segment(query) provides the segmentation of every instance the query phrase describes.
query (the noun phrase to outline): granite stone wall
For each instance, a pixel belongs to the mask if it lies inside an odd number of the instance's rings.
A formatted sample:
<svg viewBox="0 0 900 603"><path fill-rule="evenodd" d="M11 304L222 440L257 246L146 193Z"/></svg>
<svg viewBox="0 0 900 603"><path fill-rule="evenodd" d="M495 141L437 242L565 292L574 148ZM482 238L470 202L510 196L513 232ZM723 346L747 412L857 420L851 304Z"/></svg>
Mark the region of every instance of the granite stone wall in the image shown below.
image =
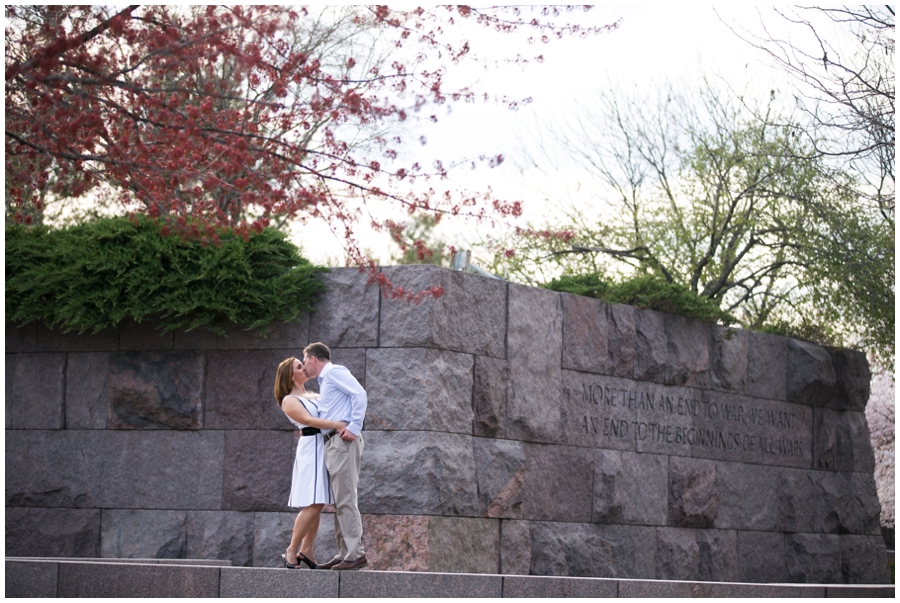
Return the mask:
<svg viewBox="0 0 900 603"><path fill-rule="evenodd" d="M234 565L275 566L288 540L295 512L286 507L296 435L271 396L275 367L313 341L325 341L369 393L360 493L370 569L755 582L880 583L888 580L865 409L869 393L869 368L862 353L734 329L428 266L384 268L393 280L413 290L442 285L444 297L417 305L385 299L356 269L340 269L324 276L329 289L318 310L295 323L276 326L267 337L237 330L221 337L204 331L161 335L148 324L132 324L94 335L61 334L36 325L6 329L6 554L12 556L186 558L228 558ZM334 552L332 514L322 515L316 556L327 560Z"/></svg>

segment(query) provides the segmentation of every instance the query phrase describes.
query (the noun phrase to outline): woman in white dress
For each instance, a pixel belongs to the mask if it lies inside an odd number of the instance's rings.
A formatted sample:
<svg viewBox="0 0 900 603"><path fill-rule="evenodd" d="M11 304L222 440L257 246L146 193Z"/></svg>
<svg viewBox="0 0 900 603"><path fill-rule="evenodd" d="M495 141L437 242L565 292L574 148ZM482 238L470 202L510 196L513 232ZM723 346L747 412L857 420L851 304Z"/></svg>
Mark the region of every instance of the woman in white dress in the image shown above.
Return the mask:
<svg viewBox="0 0 900 603"><path fill-rule="evenodd" d="M333 496L324 461L324 433L334 429L339 430L346 427L346 423L320 419L316 402L318 395L305 390L304 384L309 378L300 360L289 357L279 365L276 376L274 393L284 413L302 432L297 448L293 470L292 485L288 506L301 508L294 525L290 544L282 557L286 568L316 568L313 549L323 504L333 504Z"/></svg>

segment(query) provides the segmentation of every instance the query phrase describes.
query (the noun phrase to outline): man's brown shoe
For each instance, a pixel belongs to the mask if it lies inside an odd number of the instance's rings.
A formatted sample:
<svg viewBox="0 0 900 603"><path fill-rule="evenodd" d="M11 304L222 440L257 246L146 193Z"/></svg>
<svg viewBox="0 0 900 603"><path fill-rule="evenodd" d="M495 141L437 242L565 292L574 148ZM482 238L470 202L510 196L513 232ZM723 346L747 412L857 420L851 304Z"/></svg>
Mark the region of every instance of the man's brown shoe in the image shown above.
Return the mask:
<svg viewBox="0 0 900 603"><path fill-rule="evenodd" d="M355 570L360 569L367 566L367 560L364 554L363 556L355 560L351 561L343 561L338 564L331 567L330 569L335 570Z"/></svg>
<svg viewBox="0 0 900 603"><path fill-rule="evenodd" d="M331 569L335 566L343 562L341 558L336 556L331 560L325 563L317 565L317 569L327 569L325 570Z"/></svg>

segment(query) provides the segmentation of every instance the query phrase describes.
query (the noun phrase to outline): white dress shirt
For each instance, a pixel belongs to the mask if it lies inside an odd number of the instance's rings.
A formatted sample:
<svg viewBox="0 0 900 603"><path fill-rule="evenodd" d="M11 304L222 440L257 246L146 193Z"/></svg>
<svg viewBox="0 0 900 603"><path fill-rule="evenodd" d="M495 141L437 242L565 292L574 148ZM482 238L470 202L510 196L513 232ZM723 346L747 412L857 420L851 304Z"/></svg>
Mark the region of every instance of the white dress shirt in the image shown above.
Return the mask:
<svg viewBox="0 0 900 603"><path fill-rule="evenodd" d="M318 400L320 418L328 420L348 422L348 430L358 437L361 431L367 407L367 394L359 383L346 367L329 362L322 368L318 377L320 396Z"/></svg>

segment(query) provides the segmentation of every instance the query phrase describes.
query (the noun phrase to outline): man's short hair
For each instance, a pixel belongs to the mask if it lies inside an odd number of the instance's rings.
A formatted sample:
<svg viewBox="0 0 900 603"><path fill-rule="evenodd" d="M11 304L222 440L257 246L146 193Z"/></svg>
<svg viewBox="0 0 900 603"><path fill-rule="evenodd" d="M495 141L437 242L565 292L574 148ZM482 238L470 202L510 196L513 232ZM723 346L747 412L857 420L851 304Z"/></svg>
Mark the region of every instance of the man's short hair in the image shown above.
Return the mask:
<svg viewBox="0 0 900 603"><path fill-rule="evenodd" d="M311 356L323 361L331 362L331 356L330 349L324 344L320 342L315 342L305 347L303 351L304 355Z"/></svg>

